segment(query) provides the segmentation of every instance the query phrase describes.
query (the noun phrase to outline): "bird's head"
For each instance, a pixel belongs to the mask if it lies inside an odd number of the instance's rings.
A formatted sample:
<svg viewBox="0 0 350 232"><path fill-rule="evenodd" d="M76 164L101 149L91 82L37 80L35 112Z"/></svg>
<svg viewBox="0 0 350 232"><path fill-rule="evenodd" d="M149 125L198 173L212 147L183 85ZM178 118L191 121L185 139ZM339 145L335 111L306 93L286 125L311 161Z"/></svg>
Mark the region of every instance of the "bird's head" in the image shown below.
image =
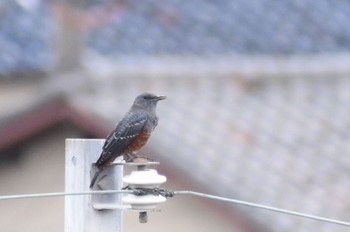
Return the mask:
<svg viewBox="0 0 350 232"><path fill-rule="evenodd" d="M166 99L166 96L159 96L149 93L144 93L138 96L137 96L134 102L132 107L135 107L144 109L155 110L156 106L158 101Z"/></svg>

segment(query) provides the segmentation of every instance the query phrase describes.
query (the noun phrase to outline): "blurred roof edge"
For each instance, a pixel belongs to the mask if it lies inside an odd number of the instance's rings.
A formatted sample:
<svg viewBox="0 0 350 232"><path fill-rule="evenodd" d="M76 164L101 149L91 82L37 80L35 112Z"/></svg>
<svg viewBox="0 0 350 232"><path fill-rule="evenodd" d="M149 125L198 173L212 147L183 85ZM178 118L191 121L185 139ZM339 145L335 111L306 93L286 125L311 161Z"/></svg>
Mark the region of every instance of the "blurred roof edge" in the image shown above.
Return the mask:
<svg viewBox="0 0 350 232"><path fill-rule="evenodd" d="M43 79L48 77L49 75L49 71L47 70L42 70L38 69L36 70L22 70L7 72L0 72L0 81L9 81L26 80L30 81L34 79Z"/></svg>
<svg viewBox="0 0 350 232"><path fill-rule="evenodd" d="M179 77L183 76L187 78L193 75L196 76L201 75L208 78L214 74L217 76L236 76L255 79L257 78L276 77L286 77L304 75L316 76L329 75L341 75L350 73L350 54L344 53L335 54L276 56L226 56L218 55L205 57L193 56L125 56L115 59L113 59L95 54L90 55L83 60L83 67L90 73L91 77L108 79L116 77L116 72L120 78L134 76L145 76L149 75L153 77L166 78L175 76Z"/></svg>
<svg viewBox="0 0 350 232"><path fill-rule="evenodd" d="M39 133L44 130L62 122L70 122L93 136L100 137L104 137L108 132L106 126L101 122L86 112L83 112L70 104L65 98L66 97L58 95L56 96L45 99L30 106L20 112L16 112L13 116L2 119L0 126L0 149L5 149L12 146L17 143L27 139L35 134Z"/></svg>
<svg viewBox="0 0 350 232"><path fill-rule="evenodd" d="M131 76L151 76L154 78L161 78L182 77L187 78L200 75L204 77L216 76L233 77L237 76L241 78L253 79L268 78L286 78L293 76L307 75L316 77L326 75L341 75L350 73L350 53L294 55L283 56L263 55L212 55L204 57L202 56L161 55L157 56L124 56L117 58L103 56L96 53L89 53L82 61L82 67L91 78L105 79L116 78L128 78ZM0 81L11 81L40 79L44 79L50 77L54 77L58 74L53 70L41 70L14 71L4 73L0 73Z"/></svg>

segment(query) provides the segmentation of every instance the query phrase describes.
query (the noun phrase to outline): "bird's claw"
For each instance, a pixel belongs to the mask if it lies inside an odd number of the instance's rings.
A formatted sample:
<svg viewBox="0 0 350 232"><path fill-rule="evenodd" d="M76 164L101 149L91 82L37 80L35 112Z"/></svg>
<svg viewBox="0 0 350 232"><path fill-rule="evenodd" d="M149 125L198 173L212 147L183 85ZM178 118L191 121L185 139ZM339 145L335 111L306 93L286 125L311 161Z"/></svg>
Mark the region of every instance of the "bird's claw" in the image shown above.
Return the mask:
<svg viewBox="0 0 350 232"><path fill-rule="evenodd" d="M148 157L144 156L139 156L135 154L128 154L124 156L124 158L125 162L129 163L133 162L131 163L141 163L154 162L154 160Z"/></svg>

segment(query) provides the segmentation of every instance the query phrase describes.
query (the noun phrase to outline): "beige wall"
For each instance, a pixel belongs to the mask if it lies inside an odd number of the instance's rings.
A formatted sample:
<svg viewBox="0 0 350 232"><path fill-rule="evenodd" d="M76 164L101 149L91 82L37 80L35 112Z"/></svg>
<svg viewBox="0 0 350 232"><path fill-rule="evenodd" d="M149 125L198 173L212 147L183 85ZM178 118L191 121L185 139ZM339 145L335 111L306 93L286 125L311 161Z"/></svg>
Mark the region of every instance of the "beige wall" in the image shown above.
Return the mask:
<svg viewBox="0 0 350 232"><path fill-rule="evenodd" d="M22 155L18 161L5 168L0 170L0 183L3 185L0 189L0 194L36 193L45 192L62 191L64 186L64 178L63 174L64 166L64 140L67 135L77 135L76 131L65 127L59 127L52 131L44 133L40 136L27 143L22 150ZM59 197L55 198L33 199L0 201L0 213L1 217L0 224L1 231L17 232L24 231L32 232L33 231L44 231L59 232L63 231L63 216L64 198Z"/></svg>

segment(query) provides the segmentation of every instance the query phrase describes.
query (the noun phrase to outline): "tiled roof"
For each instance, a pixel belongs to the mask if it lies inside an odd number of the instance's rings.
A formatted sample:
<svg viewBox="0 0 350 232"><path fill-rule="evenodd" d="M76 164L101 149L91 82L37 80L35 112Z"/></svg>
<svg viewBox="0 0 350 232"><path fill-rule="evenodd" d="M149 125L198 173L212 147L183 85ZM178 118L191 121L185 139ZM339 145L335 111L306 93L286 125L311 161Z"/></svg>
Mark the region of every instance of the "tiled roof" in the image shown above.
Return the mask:
<svg viewBox="0 0 350 232"><path fill-rule="evenodd" d="M161 116L160 127L151 144L170 162L195 182L205 185L216 194L312 214L349 221L350 202L348 198L350 186L348 175L350 168L349 144L350 134L350 110L347 106L350 102L350 79L346 77L330 78L308 80L303 78L287 80L282 82L264 82L259 86L243 89L229 79L223 80L210 79L205 81L196 80L189 84L185 81L181 84L165 89L171 100L158 107ZM307 220L258 210L247 209L246 213L250 215L268 228L273 227L275 231L308 231L312 228L318 231L346 231L346 228L311 222Z"/></svg>
<svg viewBox="0 0 350 232"><path fill-rule="evenodd" d="M18 4L17 6L16 2L26 2L24 1L12 1L5 0L0 3L0 74L11 72L22 72L34 70L46 70L51 66L52 62L52 20L44 4L39 3L35 9L29 9L23 8ZM31 3L36 1L27 1Z"/></svg>
<svg viewBox="0 0 350 232"><path fill-rule="evenodd" d="M160 154L159 160L163 163L171 164L179 172L179 178L185 178L208 189L212 193L223 196L341 220L349 221L350 202L349 197L350 181L348 177L350 168L349 144L350 134L350 91L350 79L347 75L333 76L326 75L315 77L305 75L291 78L265 78L253 81L235 76L219 77L187 77L150 79L144 77L121 80L117 78L101 81L85 107L95 105L95 112L102 113L113 122L124 113L111 110L117 108L127 110L133 99L138 93L146 90L168 96L167 100L159 104L158 111L160 122L148 145L153 150ZM338 231L347 231L347 228L261 210L241 207L242 212L272 231Z"/></svg>
<svg viewBox="0 0 350 232"><path fill-rule="evenodd" d="M350 10L350 4L345 2L334 3L327 0L322 0L317 2L300 0L296 1L275 1L271 0L251 1L240 0L230 1L202 1L198 0L188 1L171 0L159 2L151 0L141 2L135 1L129 1L120 17L116 18L111 24L93 31L88 38L89 44L104 54L112 54L117 56L131 54L203 54L286 54L349 51L350 32L347 28L345 22L349 20Z"/></svg>
<svg viewBox="0 0 350 232"><path fill-rule="evenodd" d="M168 54L175 55L180 54L203 55L222 54L226 55L239 54L296 54L334 52L345 52L350 50L350 32L346 22L350 21L350 3L343 1L335 3L328 0L320 0L316 3L310 0L280 1L269 0L253 1L238 0L232 1L203 1L197 0L189 1L171 0L161 1L149 0L145 1L121 1L120 5L112 1L87 1L88 6L82 7L90 17L85 24L98 24L83 29L87 32L86 43L87 47L104 55L109 55L117 57L131 55L161 55ZM53 11L50 11L52 1L14 1L8 0L0 3L0 52L0 72L5 72L38 69L47 69L52 67L54 47ZM116 4L121 7L107 7L107 12L103 13L103 4ZM85 19L78 14L76 16L81 22ZM64 17L68 24L77 22L69 22L69 17Z"/></svg>

